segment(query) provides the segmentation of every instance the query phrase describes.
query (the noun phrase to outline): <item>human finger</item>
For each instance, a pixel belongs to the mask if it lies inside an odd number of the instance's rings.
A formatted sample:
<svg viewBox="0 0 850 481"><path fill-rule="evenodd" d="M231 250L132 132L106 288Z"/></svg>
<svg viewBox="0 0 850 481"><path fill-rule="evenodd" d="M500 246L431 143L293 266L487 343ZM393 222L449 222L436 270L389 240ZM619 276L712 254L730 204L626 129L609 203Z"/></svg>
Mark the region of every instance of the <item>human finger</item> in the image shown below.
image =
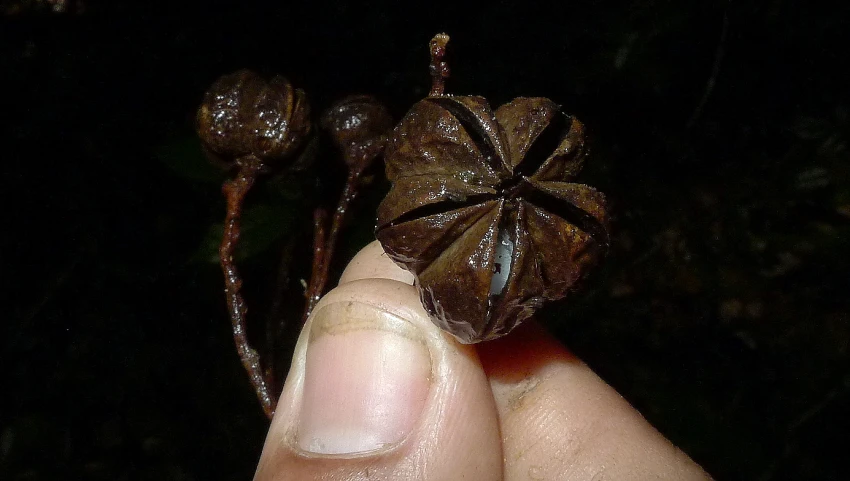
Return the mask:
<svg viewBox="0 0 850 481"><path fill-rule="evenodd" d="M410 280L373 245L356 258L343 277L344 282L321 300L303 329L295 351L292 366L265 444L255 480L366 480L408 479L433 481L462 479L501 480L502 458L496 410L489 385L474 348L460 344L431 323Z"/></svg>
<svg viewBox="0 0 850 481"><path fill-rule="evenodd" d="M706 480L710 478L702 469L654 428L621 396L535 322L529 321L506 337L479 345L479 354L491 385L499 414L505 460L504 481L535 480Z"/></svg>

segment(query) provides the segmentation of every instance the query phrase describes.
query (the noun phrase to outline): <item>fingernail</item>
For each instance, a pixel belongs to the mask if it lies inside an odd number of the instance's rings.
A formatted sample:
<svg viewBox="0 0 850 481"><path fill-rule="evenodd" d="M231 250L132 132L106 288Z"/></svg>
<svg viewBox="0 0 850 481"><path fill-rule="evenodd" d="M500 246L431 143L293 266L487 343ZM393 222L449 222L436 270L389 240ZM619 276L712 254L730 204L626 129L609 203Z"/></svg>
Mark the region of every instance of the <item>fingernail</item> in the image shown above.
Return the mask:
<svg viewBox="0 0 850 481"><path fill-rule="evenodd" d="M321 454L353 454L377 450L395 445L409 435L422 413L431 385L431 358L422 333L409 321L372 306L356 302L338 302L326 305L314 314L306 354L302 405L298 423L297 442L302 451Z"/></svg>

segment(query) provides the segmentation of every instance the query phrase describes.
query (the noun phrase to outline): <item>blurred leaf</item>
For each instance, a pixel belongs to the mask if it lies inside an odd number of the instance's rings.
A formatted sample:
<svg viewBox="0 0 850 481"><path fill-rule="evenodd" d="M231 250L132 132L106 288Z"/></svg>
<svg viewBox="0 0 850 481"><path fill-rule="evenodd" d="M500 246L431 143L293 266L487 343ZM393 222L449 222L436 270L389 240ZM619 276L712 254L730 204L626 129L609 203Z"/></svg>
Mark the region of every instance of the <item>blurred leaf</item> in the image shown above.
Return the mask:
<svg viewBox="0 0 850 481"><path fill-rule="evenodd" d="M263 184L265 191L270 197L276 201L286 202L300 201L313 195L317 187L316 178L316 173L311 170L309 171L286 171L270 178Z"/></svg>
<svg viewBox="0 0 850 481"><path fill-rule="evenodd" d="M223 223L217 223L210 226L203 238L198 248L192 256L190 260L193 262L218 263L218 248L221 242L223 231Z"/></svg>
<svg viewBox="0 0 850 481"><path fill-rule="evenodd" d="M822 138L830 128L829 122L825 119L808 117L804 117L797 120L794 131L799 138L806 140L810 140Z"/></svg>
<svg viewBox="0 0 850 481"><path fill-rule="evenodd" d="M175 139L157 148L156 157L173 172L181 177L198 182L221 183L227 178L225 172L210 163L206 158L202 150L199 139L193 135Z"/></svg>
<svg viewBox="0 0 850 481"><path fill-rule="evenodd" d="M287 232L292 232L296 210L296 204L275 205L259 204L249 207L243 211L240 240L237 249L236 260L243 261L263 252ZM191 258L191 262L198 262L219 263L218 250L223 234L223 223L215 223L208 229L195 253Z"/></svg>

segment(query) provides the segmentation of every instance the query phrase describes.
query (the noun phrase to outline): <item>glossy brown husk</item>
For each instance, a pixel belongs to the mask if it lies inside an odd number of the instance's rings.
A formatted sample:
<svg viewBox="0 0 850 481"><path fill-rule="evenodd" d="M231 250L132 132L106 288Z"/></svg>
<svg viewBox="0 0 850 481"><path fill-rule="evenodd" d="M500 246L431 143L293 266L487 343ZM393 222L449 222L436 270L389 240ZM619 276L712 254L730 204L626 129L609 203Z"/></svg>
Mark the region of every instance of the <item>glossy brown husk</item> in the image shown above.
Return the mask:
<svg viewBox="0 0 850 481"><path fill-rule="evenodd" d="M207 152L224 163L235 162L250 154L261 160L264 167L275 167L282 162L295 162L294 154L311 132L310 109L305 93L299 89L295 89L284 77L276 76L269 81L249 70L241 70L219 78L207 92L196 116L197 130Z"/></svg>
<svg viewBox="0 0 850 481"><path fill-rule="evenodd" d="M436 324L456 336L463 343L473 343L500 337L533 314L545 301L563 298L608 247L607 218L604 195L589 186L573 182L586 156L582 123L561 113L558 105L546 98L517 98L494 111L482 97L435 95L416 103L393 132L385 156L387 176L394 184L379 208L376 235L392 259L415 274L422 302Z"/></svg>
<svg viewBox="0 0 850 481"><path fill-rule="evenodd" d="M365 168L361 165L367 158L370 163L384 147L387 137L393 126L393 119L385 105L373 97L366 95L353 95L345 98L331 106L322 116L321 125L329 134L331 138L343 155L343 159L350 168Z"/></svg>

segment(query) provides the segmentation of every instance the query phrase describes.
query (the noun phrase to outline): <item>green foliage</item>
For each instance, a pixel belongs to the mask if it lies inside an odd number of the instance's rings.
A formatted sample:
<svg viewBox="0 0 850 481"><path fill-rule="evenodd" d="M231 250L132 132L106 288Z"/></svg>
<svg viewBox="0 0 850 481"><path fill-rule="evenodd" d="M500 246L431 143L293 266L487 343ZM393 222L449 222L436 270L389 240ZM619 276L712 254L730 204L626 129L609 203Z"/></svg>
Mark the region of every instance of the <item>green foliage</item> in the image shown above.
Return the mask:
<svg viewBox="0 0 850 481"><path fill-rule="evenodd" d="M296 215L296 204L258 204L249 206L243 211L241 229L241 233L236 256L237 261L243 261L258 255L264 252L284 235L292 232ZM218 222L210 226L191 258L193 262L219 263L218 249L221 242L223 231L223 223Z"/></svg>
<svg viewBox="0 0 850 481"><path fill-rule="evenodd" d="M156 151L156 158L179 177L195 182L220 184L227 177L225 172L220 168L212 164L205 156L202 150L200 141L194 133L189 136L175 138L160 146Z"/></svg>

